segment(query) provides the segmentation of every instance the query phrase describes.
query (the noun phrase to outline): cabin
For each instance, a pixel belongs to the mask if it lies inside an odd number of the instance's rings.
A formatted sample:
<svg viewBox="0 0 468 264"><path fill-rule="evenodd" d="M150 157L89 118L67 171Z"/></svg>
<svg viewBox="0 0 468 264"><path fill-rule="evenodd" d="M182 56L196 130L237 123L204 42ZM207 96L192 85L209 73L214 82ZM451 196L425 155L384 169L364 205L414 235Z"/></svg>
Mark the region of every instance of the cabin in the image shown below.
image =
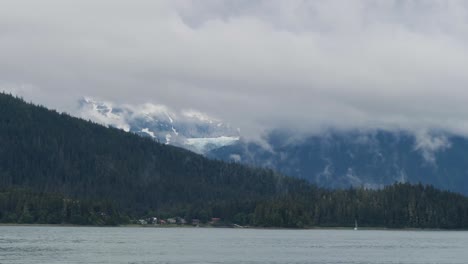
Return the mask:
<svg viewBox="0 0 468 264"><path fill-rule="evenodd" d="M150 223L156 225L157 225L158 221L158 218L156 217L151 217L148 219L148 223Z"/></svg>
<svg viewBox="0 0 468 264"><path fill-rule="evenodd" d="M182 225L188 224L187 223L187 222L184 218L180 217L176 217L177 224Z"/></svg>
<svg viewBox="0 0 468 264"><path fill-rule="evenodd" d="M221 221L221 218L211 218L210 224L215 224Z"/></svg>

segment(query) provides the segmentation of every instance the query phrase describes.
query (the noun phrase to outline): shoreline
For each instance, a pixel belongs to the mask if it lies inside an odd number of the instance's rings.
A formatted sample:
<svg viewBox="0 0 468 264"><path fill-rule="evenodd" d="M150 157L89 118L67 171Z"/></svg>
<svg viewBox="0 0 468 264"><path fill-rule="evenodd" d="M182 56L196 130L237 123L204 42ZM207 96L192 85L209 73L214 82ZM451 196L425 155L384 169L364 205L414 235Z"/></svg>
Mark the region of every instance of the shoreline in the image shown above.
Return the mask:
<svg viewBox="0 0 468 264"><path fill-rule="evenodd" d="M354 230L353 227L314 227L300 228L266 227L260 227L248 226L242 227L220 226L203 226L179 225L168 225L164 226L158 225L157 226L151 225L141 225L131 224L111 226L87 225L59 224L30 224L8 223L0 223L0 227L81 227L104 228L153 228L157 229L159 228L163 229L168 228L168 229L173 228L186 229L184 228L195 229L224 229L255 230L292 230L296 231L331 230L356 231L429 231L433 232L440 231L450 231L454 232L458 231L467 232L468 229L448 229L426 228L396 228L374 227L365 227Z"/></svg>

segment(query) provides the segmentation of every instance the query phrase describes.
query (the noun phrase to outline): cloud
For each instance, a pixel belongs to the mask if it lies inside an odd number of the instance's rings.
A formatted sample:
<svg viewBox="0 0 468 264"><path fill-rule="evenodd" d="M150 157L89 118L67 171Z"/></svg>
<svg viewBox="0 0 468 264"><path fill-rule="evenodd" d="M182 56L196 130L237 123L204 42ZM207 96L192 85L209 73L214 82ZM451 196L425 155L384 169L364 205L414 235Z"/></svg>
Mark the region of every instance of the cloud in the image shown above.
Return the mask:
<svg viewBox="0 0 468 264"><path fill-rule="evenodd" d="M415 134L416 143L415 146L415 150L421 151L420 152L425 161L431 164L435 165L436 158L435 154L440 151L443 151L451 147L451 143L445 135L435 135L430 133L426 131L420 131Z"/></svg>
<svg viewBox="0 0 468 264"><path fill-rule="evenodd" d="M327 127L342 129L373 128L414 130L441 129L468 136L468 74L468 4L464 1L364 1L242 1L121 1L51 1L36 1L12 0L2 2L0 13L0 82L16 86L25 84L40 89L41 93L25 92L25 98L73 113L77 99L84 95L102 98L118 103L141 104L147 102L163 104L175 109L196 109L202 112L211 113L242 128L243 134L252 136L271 127L286 127L308 132L315 132Z"/></svg>

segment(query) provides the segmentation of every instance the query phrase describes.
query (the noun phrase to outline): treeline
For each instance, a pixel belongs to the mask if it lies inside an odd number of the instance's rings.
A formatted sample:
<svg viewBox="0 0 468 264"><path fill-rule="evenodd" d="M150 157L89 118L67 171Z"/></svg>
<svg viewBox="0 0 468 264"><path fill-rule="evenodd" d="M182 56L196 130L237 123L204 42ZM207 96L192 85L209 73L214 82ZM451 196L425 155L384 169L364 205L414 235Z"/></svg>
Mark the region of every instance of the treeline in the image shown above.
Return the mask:
<svg viewBox="0 0 468 264"><path fill-rule="evenodd" d="M121 216L116 208L109 202L101 202L82 200L70 199L60 194L50 194L38 193L23 189L0 190L0 223L40 224L64 224L87 225L115 225L128 222L128 218Z"/></svg>
<svg viewBox="0 0 468 264"><path fill-rule="evenodd" d="M467 198L456 194L439 191L429 187L398 184L381 190L352 189L331 191L316 187L303 180L282 176L270 170L247 167L243 165L210 160L186 150L161 144L117 129L109 128L27 103L10 95L0 93L0 188L3 192L0 221L6 222L59 223L90 224L121 223L131 219L148 216L170 217L175 216L206 221L213 217L222 218L225 222L243 225L289 227L334 226L352 226L355 219L363 226L454 228L467 228Z"/></svg>
<svg viewBox="0 0 468 264"><path fill-rule="evenodd" d="M208 223L212 217L221 218L223 223L247 226L300 228L315 227L353 227L356 220L360 227L415 228L468 229L468 198L458 194L438 190L430 186L397 183L378 190L365 189L329 190L323 189L310 185L297 193L290 194L274 195L269 198L256 200L236 199L229 201L213 200L203 205L194 203L180 203L171 208L167 208L155 211L149 209L144 213L130 212L122 213L112 203L70 199L60 194L42 194L23 189L0 190L0 223L104 225L114 225L130 223L132 219L151 217L165 218L180 216L189 222L193 219L198 219L203 223Z"/></svg>
<svg viewBox="0 0 468 264"><path fill-rule="evenodd" d="M248 223L258 226L309 227L319 226L328 227L353 227L356 220L361 227L413 228L468 229L468 198L458 194L438 190L430 186L397 183L379 190L366 189L328 190L316 189L308 195L295 195L275 198L259 204Z"/></svg>
<svg viewBox="0 0 468 264"><path fill-rule="evenodd" d="M203 207L199 207L188 204L178 209L176 207L163 213L162 216L179 215L187 219L196 218L206 221L212 217L220 217L226 222L246 226L302 228L313 227L353 227L356 220L360 227L407 228L468 229L468 198L462 195L446 191L437 190L433 187L419 184L399 183L379 189L352 188L344 190L330 190L321 188L308 184L298 184L294 181L289 183L293 186L296 185L296 192L277 194L267 198L254 201L247 201L239 198L229 202L214 202L208 203Z"/></svg>

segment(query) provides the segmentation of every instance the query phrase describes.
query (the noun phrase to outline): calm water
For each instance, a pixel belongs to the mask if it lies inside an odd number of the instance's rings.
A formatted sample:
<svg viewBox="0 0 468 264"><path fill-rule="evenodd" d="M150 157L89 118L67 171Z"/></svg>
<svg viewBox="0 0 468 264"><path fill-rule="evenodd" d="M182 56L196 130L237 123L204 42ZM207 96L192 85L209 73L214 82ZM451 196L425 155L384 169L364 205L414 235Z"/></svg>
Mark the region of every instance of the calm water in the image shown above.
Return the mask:
<svg viewBox="0 0 468 264"><path fill-rule="evenodd" d="M113 228L87 227L35 227L1 226L0 231L0 263L213 263L387 263L464 263L468 263L468 232L414 231L290 230L217 229L199 228Z"/></svg>

